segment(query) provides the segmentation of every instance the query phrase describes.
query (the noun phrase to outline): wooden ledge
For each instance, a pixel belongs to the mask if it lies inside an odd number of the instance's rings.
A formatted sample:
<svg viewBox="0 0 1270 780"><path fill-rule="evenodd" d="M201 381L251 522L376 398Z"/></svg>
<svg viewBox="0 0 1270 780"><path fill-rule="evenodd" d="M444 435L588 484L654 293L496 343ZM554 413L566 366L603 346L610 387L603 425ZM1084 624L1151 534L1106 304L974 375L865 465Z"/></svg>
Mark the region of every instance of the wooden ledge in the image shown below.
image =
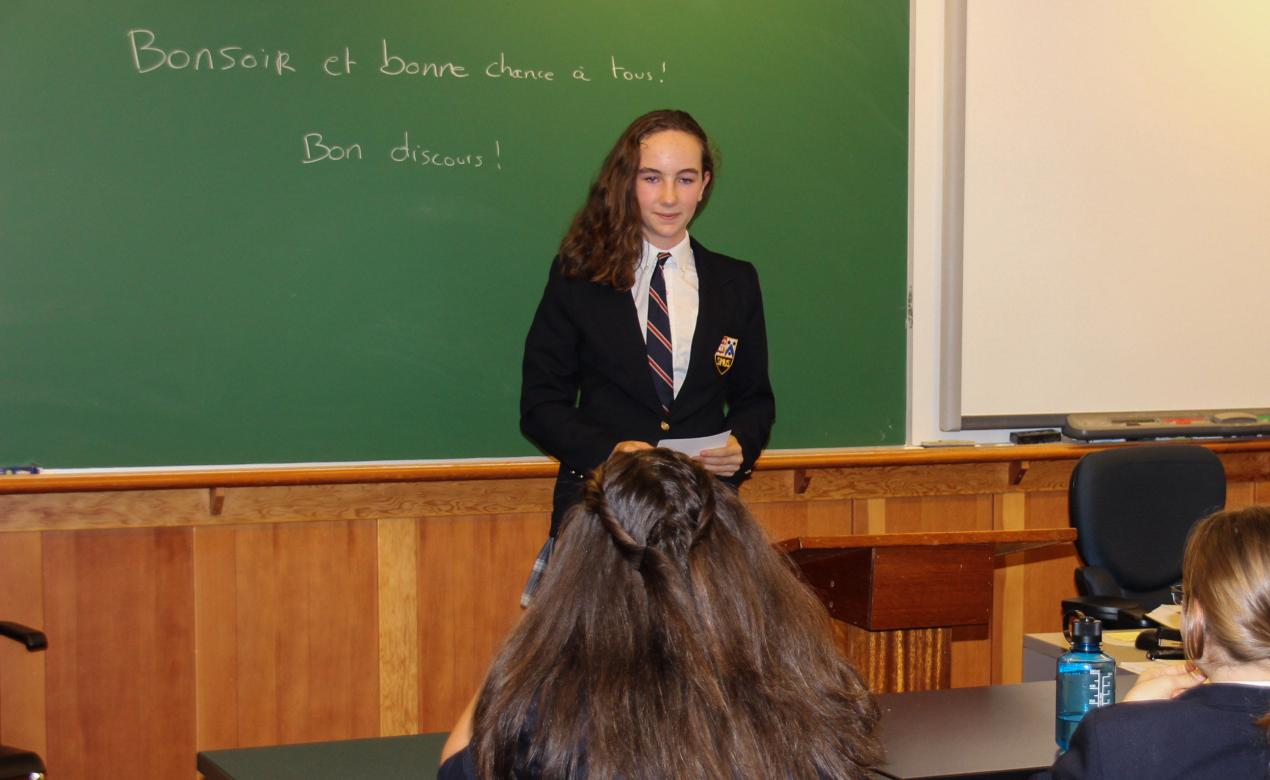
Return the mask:
<svg viewBox="0 0 1270 780"><path fill-rule="evenodd" d="M1075 541L1078 532L1072 528L1055 528L1049 529L993 530L865 534L825 537L797 537L779 542L774 545L777 549L788 554L805 551L837 551L848 549L887 547L913 547L967 545L992 545L996 554L1006 554L1036 547Z"/></svg>
<svg viewBox="0 0 1270 780"><path fill-rule="evenodd" d="M82 492L169 489L289 486L314 485L550 478L556 476L557 464L543 457L540 461L493 461L473 463L451 462L408 465L372 465L243 467L115 472L46 473L0 477L0 494Z"/></svg>
<svg viewBox="0 0 1270 780"><path fill-rule="evenodd" d="M443 461L413 464L344 464L328 466L249 466L220 468L82 472L0 476L0 494L16 494L311 485L490 480L542 479L555 477L557 462L543 458L507 460ZM1133 444L1056 444L1052 445L990 445L948 448L893 447L771 451L760 458L755 469L765 471L959 464L1008 463L1075 460L1090 451ZM1217 453L1249 453L1270 452L1270 438L1250 440L1215 440L1200 443Z"/></svg>
<svg viewBox="0 0 1270 780"><path fill-rule="evenodd" d="M756 464L757 470L814 469L868 466L880 466L1030 462L1078 459L1089 452L1111 448L1139 446L1146 444L1198 444L1218 453L1243 453L1270 452L1270 438L1199 440L1171 440L1167 442L1121 442L1088 444L1068 443L1029 445L991 444L975 446L926 448L918 447L853 448L824 450L776 450L763 455Z"/></svg>

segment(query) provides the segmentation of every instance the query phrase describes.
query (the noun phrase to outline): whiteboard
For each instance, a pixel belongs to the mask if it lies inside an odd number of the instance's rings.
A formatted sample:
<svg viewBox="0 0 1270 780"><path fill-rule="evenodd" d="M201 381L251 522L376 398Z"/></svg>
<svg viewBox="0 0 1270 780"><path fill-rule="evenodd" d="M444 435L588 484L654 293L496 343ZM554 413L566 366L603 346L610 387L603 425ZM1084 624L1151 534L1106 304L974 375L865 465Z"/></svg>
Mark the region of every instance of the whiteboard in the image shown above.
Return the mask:
<svg viewBox="0 0 1270 780"><path fill-rule="evenodd" d="M1226 0L1216 3L1145 0L1058 2L979 0L966 5L964 168L960 402L963 428L1011 426L1007 418L1089 411L1221 408L1270 405L1270 341L1262 309L1270 284L1270 1Z"/></svg>

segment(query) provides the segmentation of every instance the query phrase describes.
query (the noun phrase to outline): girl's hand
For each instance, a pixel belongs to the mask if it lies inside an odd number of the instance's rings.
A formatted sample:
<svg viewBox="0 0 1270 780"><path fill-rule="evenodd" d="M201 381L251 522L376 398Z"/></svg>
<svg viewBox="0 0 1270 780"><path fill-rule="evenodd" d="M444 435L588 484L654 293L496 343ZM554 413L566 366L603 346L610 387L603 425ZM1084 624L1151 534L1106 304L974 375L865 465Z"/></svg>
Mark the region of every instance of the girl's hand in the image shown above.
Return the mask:
<svg viewBox="0 0 1270 780"><path fill-rule="evenodd" d="M743 462L743 451L737 439L730 435L726 444L722 447L713 449L703 450L694 458L706 469L719 476L729 477L735 474Z"/></svg>
<svg viewBox="0 0 1270 780"><path fill-rule="evenodd" d="M1139 676L1138 680L1125 695L1123 702L1158 700L1166 700L1174 698L1182 692L1205 682L1207 678L1199 669L1188 662L1184 664L1161 664Z"/></svg>

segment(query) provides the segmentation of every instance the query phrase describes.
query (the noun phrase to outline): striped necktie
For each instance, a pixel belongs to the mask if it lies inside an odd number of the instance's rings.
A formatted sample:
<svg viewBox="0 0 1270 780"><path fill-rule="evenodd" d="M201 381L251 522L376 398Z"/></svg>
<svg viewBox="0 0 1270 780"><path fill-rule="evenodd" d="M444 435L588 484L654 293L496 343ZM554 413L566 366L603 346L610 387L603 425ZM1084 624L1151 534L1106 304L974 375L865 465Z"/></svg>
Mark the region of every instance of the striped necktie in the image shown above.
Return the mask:
<svg viewBox="0 0 1270 780"><path fill-rule="evenodd" d="M668 414L674 397L673 358L670 323L663 266L672 253L662 252L657 255L657 264L650 281L647 320L646 344L649 365L655 387L664 412Z"/></svg>

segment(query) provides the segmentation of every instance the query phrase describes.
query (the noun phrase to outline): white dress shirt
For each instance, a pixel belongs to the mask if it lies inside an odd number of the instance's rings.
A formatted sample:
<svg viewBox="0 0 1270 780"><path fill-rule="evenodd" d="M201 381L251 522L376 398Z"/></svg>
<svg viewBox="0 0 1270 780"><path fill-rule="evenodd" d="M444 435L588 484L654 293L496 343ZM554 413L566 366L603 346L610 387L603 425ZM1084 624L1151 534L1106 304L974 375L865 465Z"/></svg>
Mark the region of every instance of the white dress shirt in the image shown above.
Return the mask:
<svg viewBox="0 0 1270 780"><path fill-rule="evenodd" d="M671 329L674 392L677 396L687 374L699 303L699 286L695 261L688 235L671 250L656 249L645 239L632 293L638 316L641 335L647 336L647 319L648 293L652 274L656 266L656 255L664 251L670 251L671 257L664 263L663 270Z"/></svg>

